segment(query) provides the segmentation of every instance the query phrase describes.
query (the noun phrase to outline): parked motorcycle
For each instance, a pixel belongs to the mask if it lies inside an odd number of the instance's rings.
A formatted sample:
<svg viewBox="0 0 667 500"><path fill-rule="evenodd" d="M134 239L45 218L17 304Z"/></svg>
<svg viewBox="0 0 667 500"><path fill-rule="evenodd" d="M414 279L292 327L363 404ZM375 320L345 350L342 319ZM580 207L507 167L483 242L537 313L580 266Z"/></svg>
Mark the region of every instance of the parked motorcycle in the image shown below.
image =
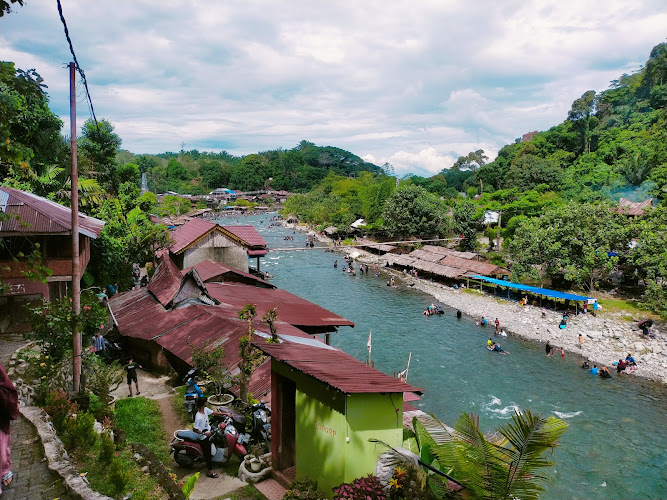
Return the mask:
<svg viewBox="0 0 667 500"><path fill-rule="evenodd" d="M211 417L211 435L210 439L212 462L219 464L226 463L235 454L241 461L248 452L239 440L239 433L228 416L216 417ZM198 434L190 430L175 430L174 438L170 444L170 453L174 453L174 459L178 465L189 468L201 463L205 463L201 442Z"/></svg>
<svg viewBox="0 0 667 500"><path fill-rule="evenodd" d="M190 369L185 376L183 380L186 384L186 390L184 400L185 409L189 416L190 422L194 422L197 411L197 398L204 396L197 382L195 374L197 369Z"/></svg>
<svg viewBox="0 0 667 500"><path fill-rule="evenodd" d="M224 408L219 411L229 417L241 434L241 442L249 446L258 445L262 446L266 452L270 451L271 429L270 419L271 417L271 411L265 403L260 401L243 409L241 413L231 408Z"/></svg>

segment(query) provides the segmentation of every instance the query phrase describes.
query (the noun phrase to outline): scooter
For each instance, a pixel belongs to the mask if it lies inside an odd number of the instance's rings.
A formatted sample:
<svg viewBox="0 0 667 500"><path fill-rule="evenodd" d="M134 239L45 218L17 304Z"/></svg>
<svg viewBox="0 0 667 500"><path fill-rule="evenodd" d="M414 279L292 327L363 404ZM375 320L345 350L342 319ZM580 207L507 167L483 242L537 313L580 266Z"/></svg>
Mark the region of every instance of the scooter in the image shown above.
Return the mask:
<svg viewBox="0 0 667 500"><path fill-rule="evenodd" d="M239 440L239 433L228 416L212 417L211 434L210 440L212 463L217 464L224 464L235 454L241 461L248 452ZM174 438L170 444L170 453L174 453L174 459L178 465L189 468L205 461L201 442L198 434L190 430L175 430Z"/></svg>
<svg viewBox="0 0 667 500"><path fill-rule="evenodd" d="M251 446L257 444L263 447L266 452L270 451L271 431L271 426L270 422L271 416L271 411L265 403L261 401L247 407L240 413L230 408L224 408L218 411L228 416L239 431L241 435L240 441ZM250 428L247 427L248 421L246 415L250 415Z"/></svg>
<svg viewBox="0 0 667 500"><path fill-rule="evenodd" d="M197 380L195 375L196 369L190 369L185 376L183 380L186 384L185 400L184 401L185 409L189 416L190 422L194 422L195 416L197 412L197 406L196 402L198 397L202 397L203 394L197 383Z"/></svg>

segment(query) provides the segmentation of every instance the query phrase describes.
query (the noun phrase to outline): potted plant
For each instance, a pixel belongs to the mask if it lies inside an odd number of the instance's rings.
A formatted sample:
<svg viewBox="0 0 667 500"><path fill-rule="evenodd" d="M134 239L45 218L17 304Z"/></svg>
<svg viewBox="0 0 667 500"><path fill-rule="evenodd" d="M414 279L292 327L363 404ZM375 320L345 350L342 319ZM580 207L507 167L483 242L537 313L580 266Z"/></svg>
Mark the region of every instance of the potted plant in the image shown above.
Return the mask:
<svg viewBox="0 0 667 500"><path fill-rule="evenodd" d="M231 403L235 398L229 391L232 384L232 378L229 372L228 367L224 362L224 346L220 345L214 347L211 342L203 342L197 346L190 344L191 354L193 365L197 370L205 375L208 380L207 387L213 394L207 398L210 405L217 407L225 406Z"/></svg>

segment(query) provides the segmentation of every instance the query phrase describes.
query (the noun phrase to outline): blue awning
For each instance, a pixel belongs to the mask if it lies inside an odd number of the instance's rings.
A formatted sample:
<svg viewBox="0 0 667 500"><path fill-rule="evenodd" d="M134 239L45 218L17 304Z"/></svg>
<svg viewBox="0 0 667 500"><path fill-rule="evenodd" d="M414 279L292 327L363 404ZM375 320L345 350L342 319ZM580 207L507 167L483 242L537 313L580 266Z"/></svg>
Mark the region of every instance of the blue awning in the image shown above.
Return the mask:
<svg viewBox="0 0 667 500"><path fill-rule="evenodd" d="M594 298L568 293L551 290L549 289L520 284L502 280L477 275L473 275L472 278L480 279L485 281L491 283L505 287L526 291L535 294L561 299L567 299L577 301L582 301L595 300Z"/></svg>

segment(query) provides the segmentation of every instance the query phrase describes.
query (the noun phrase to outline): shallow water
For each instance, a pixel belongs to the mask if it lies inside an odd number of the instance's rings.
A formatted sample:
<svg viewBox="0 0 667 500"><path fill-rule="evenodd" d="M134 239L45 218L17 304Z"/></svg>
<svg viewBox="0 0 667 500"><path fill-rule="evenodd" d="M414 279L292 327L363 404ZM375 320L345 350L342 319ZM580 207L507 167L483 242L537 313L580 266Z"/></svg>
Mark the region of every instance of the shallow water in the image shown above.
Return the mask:
<svg viewBox="0 0 667 500"><path fill-rule="evenodd" d="M396 290L386 286L387 276L358 275L354 277L340 271L344 261L341 255L318 250L271 253L261 260L261 269L274 275L274 284L356 322L356 328L343 328L332 336L332 344L361 360L368 359L366 346L369 330L373 331L373 359L377 369L390 374L404 369L411 351L409 383L426 391L418 406L451 426L464 411L479 414L482 428L487 431L507 421L515 407L558 416L568 421L569 428L552 458L557 464L552 470L555 481L542 498L626 498L667 498L667 390L662 386L629 376L605 380L592 376L580 368L582 360L569 352L563 361L557 356L545 358L543 345L514 338L500 339L500 343L511 355L502 356L484 349L493 327L480 328L467 318L456 320L455 311L447 308L444 316L424 317L421 312L433 301L432 297L403 285ZM238 220L242 224L254 223L271 248L304 247L305 236L280 227L268 228L268 216L258 216ZM284 235L294 235L295 241L284 241ZM332 268L335 258L339 264L339 269Z"/></svg>

